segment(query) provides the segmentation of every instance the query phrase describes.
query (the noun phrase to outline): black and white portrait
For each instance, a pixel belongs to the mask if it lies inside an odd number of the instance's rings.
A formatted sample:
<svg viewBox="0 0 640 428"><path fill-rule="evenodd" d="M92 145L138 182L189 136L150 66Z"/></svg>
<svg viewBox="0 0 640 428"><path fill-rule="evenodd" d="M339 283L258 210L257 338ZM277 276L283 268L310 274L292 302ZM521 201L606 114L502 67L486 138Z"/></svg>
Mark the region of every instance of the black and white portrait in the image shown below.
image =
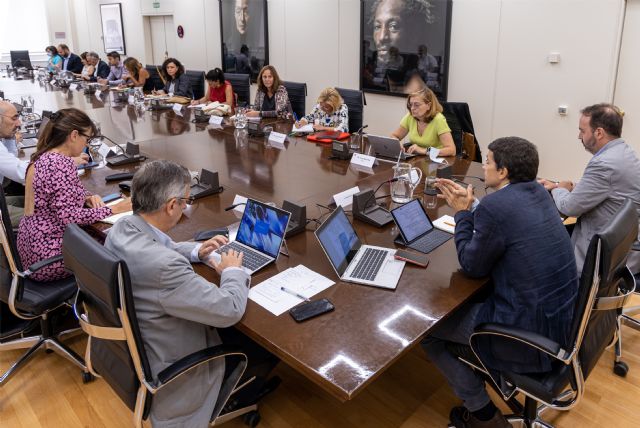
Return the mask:
<svg viewBox="0 0 640 428"><path fill-rule="evenodd" d="M361 87L364 91L404 95L424 83L432 89L439 98L446 99L451 8L451 0L362 0L361 29L362 34L361 55Z"/></svg>
<svg viewBox="0 0 640 428"><path fill-rule="evenodd" d="M251 80L255 81L261 68L268 63L267 0L220 0L220 8L223 72L250 74Z"/></svg>

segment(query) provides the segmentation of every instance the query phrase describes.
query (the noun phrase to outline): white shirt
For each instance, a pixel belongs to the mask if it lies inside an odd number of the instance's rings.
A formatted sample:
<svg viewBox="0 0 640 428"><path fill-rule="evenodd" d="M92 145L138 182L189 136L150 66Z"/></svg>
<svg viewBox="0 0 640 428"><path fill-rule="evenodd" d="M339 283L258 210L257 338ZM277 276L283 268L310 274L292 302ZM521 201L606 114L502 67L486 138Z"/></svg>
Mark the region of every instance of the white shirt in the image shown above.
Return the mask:
<svg viewBox="0 0 640 428"><path fill-rule="evenodd" d="M21 160L17 158L18 151L15 139L0 139L1 142L0 147L0 183L5 177L22 184L25 183L26 170L30 162Z"/></svg>

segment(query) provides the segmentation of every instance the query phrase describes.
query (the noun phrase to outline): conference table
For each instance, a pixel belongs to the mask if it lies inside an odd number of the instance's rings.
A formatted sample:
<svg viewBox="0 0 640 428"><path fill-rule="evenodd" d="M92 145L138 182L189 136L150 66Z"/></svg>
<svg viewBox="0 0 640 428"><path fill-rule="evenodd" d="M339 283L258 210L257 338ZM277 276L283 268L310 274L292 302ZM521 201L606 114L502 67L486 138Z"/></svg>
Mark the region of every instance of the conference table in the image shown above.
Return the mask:
<svg viewBox="0 0 640 428"><path fill-rule="evenodd" d="M336 283L313 298L328 298L336 306L334 311L298 324L286 312L277 317L250 300L243 318L236 327L340 401L350 400L420 341L437 323L482 290L488 279L473 279L461 274L453 238L430 253L427 269L407 263L395 291L342 282L332 268L313 233L317 223L310 221L305 232L286 240L289 256L280 255L277 261L252 275L252 287L288 268L302 264ZM170 159L194 171L205 169L218 172L224 192L196 200L187 213L169 234L176 241L191 240L197 232L239 222L239 214L233 210L225 211L238 195L281 205L284 199L307 207L307 218L317 219L326 218L332 195L358 185L360 190L373 189L393 176L393 162L380 161L369 171L358 170L346 160L330 160L330 145L310 143L303 137L289 136L283 146L272 145L266 138L250 137L246 130L238 130L226 119L221 127L192 123L192 110L186 108L179 114L171 110L138 113L133 106L116 102L108 91L98 97L36 81L0 78L0 88L13 102L30 93L35 101L35 111L74 107L81 109L100 124L102 134L121 144L131 141L140 144L140 151L150 159ZM117 183L106 183L104 177L115 172L135 171L140 164L116 168L105 167L86 171L81 180L89 191L103 195L119 191ZM381 228L351 219L361 241L366 244L393 247L398 231L394 223ZM482 176L480 164L452 157L447 159L456 175ZM409 161L426 175L434 175L438 166L422 155ZM271 119L262 121L278 132L289 133L293 124L288 121ZM203 264L194 264L195 271L217 284L219 276L213 269ZM432 220L454 211L439 199L436 208L426 210ZM466 181L475 185L477 197L486 193L483 183L469 176ZM414 198L425 199L422 182L414 192ZM384 184L375 196L389 194L389 185ZM397 206L388 197L379 199L389 208ZM108 233L108 225L97 223L95 228Z"/></svg>

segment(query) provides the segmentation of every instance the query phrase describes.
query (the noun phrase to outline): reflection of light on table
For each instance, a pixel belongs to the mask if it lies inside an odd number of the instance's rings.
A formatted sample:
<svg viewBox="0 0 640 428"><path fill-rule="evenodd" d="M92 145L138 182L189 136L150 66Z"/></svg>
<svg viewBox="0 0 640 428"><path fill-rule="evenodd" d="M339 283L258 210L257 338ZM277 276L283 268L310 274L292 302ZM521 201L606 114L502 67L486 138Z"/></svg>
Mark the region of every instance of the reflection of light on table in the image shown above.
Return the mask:
<svg viewBox="0 0 640 428"><path fill-rule="evenodd" d="M323 376L328 379L330 379L328 372L339 365L342 364L347 366L354 371L357 376L362 379L366 379L374 373L372 371L367 369L360 365L350 358L342 354L339 354L326 364L320 367L318 371Z"/></svg>
<svg viewBox="0 0 640 428"><path fill-rule="evenodd" d="M405 305L404 307L397 311L387 318L378 324L379 329L389 336L401 342L402 346L408 346L410 342L407 339L403 338L387 326L399 318L407 313L411 313L417 316L426 320L436 321L436 319L420 311L409 305Z"/></svg>

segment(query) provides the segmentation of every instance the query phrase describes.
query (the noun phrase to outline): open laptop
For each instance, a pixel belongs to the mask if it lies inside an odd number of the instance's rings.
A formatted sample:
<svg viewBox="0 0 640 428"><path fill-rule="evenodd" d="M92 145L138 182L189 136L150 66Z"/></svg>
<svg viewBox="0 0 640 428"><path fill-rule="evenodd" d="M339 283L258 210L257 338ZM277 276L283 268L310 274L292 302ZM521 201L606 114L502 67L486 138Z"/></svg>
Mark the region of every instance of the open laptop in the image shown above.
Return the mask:
<svg viewBox="0 0 640 428"><path fill-rule="evenodd" d="M427 254L453 237L453 235L435 228L428 216L420 200L415 199L390 211L400 231L400 235L396 238L395 242L405 246Z"/></svg>
<svg viewBox="0 0 640 428"><path fill-rule="evenodd" d="M406 262L393 258L397 250L393 249L362 244L342 207L339 206L315 232L316 236L336 273L343 281L391 289L395 289Z"/></svg>
<svg viewBox="0 0 640 428"><path fill-rule="evenodd" d="M50 119L47 117L43 117L39 127L35 134L23 134L23 139L21 143L22 148L28 148L35 147L39 138Z"/></svg>
<svg viewBox="0 0 640 428"><path fill-rule="evenodd" d="M369 134L367 136L369 143L373 150L376 157L382 157L397 160L401 152L400 160L406 160L415 157L416 155L407 153L402 150L398 140L392 137L380 136Z"/></svg>
<svg viewBox="0 0 640 428"><path fill-rule="evenodd" d="M219 254L230 249L243 253L243 260L242 265L248 273L252 274L267 265L277 260L284 238L290 217L290 213L281 209L248 198L238 229L235 240L215 251Z"/></svg>

